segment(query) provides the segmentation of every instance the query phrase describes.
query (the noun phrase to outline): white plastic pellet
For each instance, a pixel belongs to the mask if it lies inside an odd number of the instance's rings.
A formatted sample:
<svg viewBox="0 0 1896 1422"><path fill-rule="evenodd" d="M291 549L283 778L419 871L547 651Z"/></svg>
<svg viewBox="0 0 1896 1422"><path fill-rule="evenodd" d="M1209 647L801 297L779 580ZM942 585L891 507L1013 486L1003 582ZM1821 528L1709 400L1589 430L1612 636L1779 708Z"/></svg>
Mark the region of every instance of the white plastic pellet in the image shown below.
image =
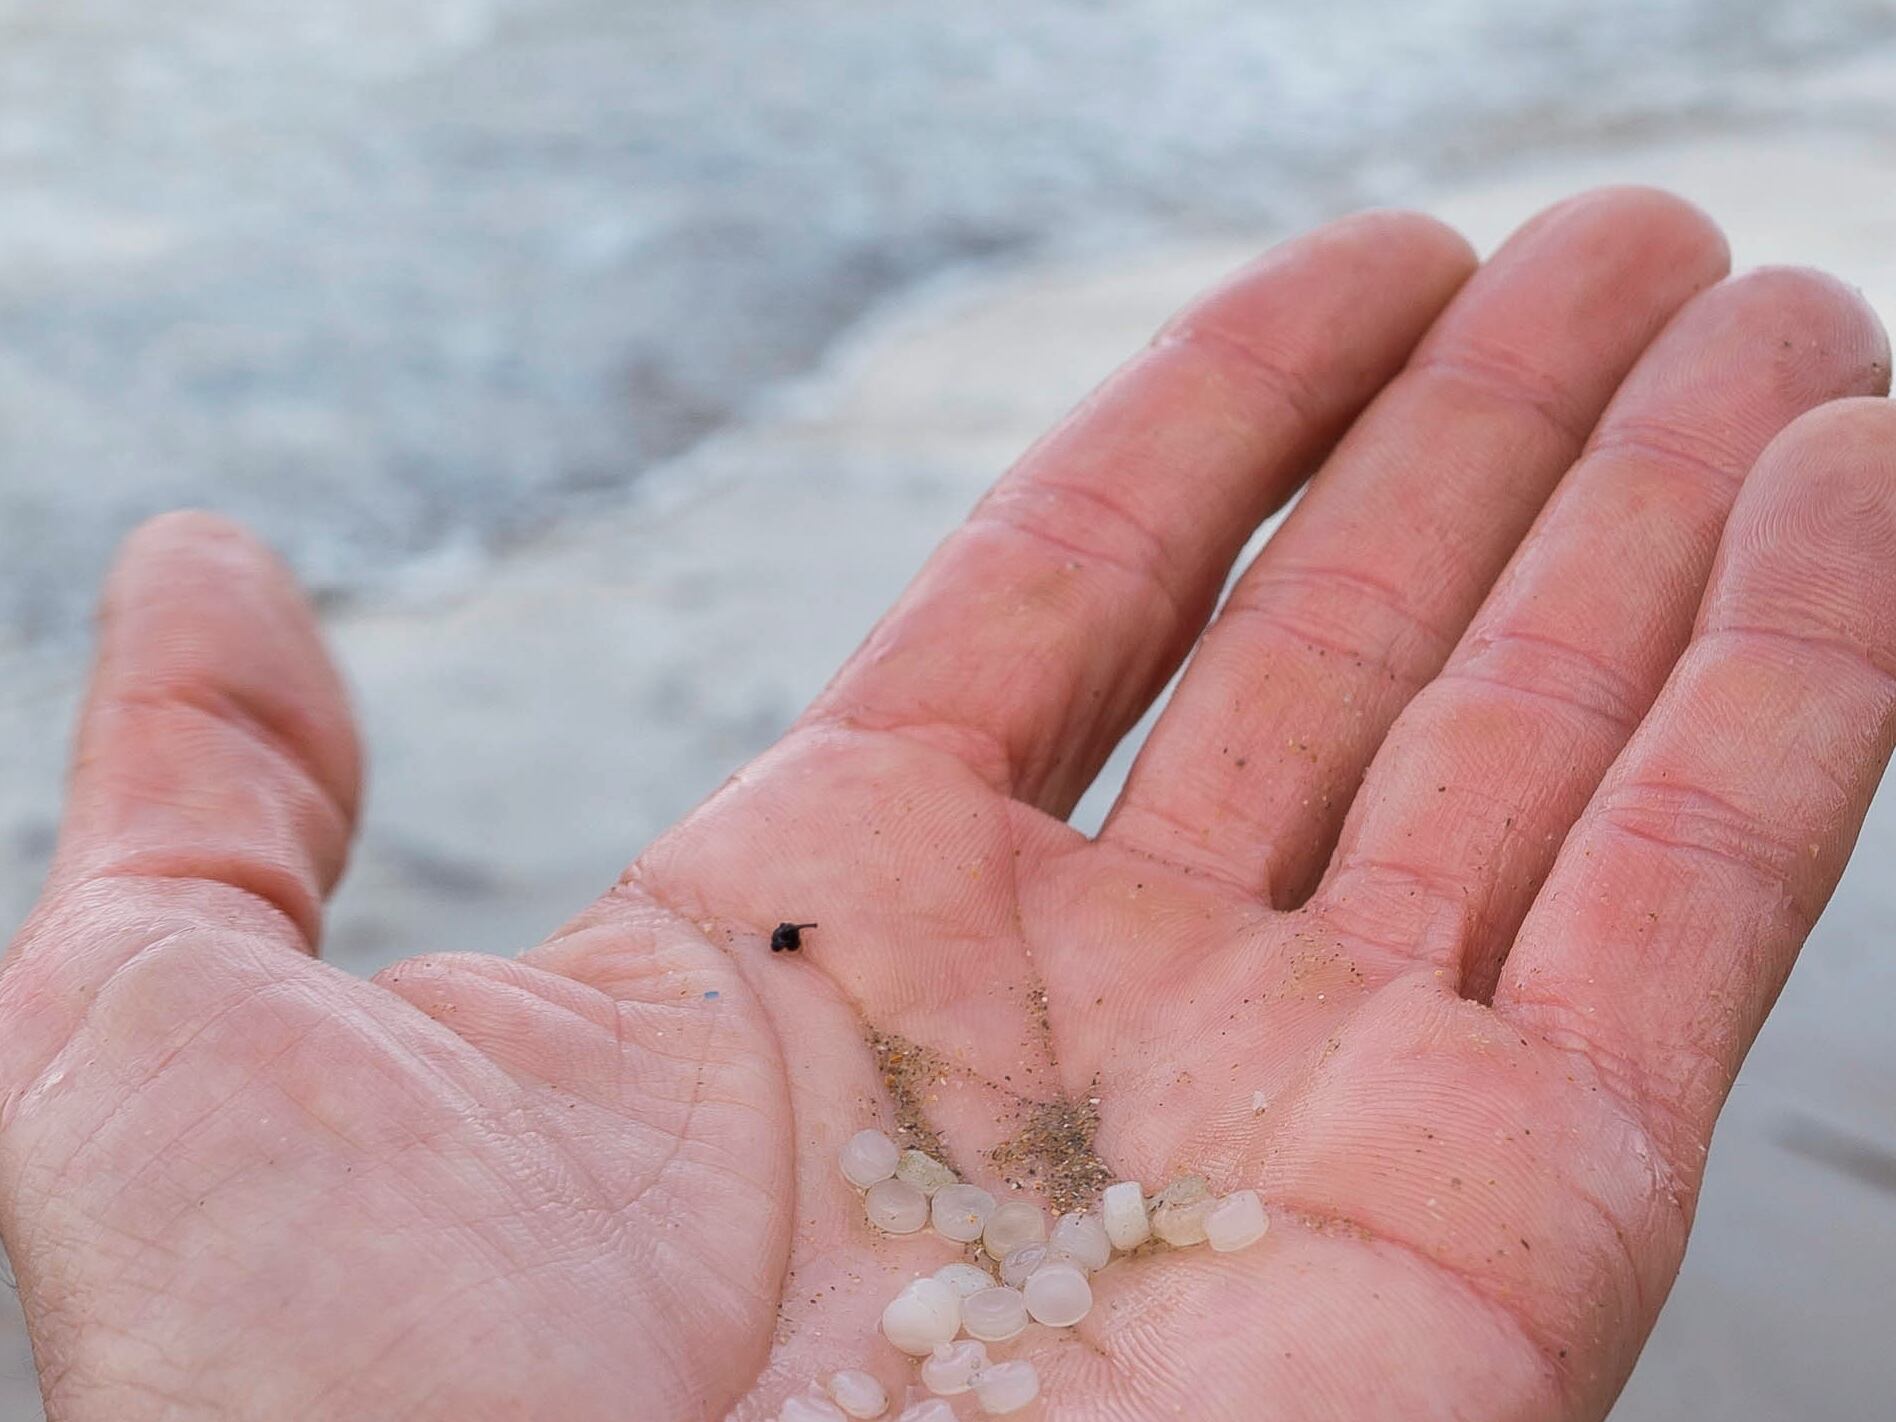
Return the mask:
<svg viewBox="0 0 1896 1422"><path fill-rule="evenodd" d="M1243 1249L1257 1242L1267 1232L1269 1222L1260 1198L1255 1191L1246 1189L1234 1192L1217 1201L1204 1215L1204 1227L1209 1245L1215 1252L1230 1252Z"/></svg>
<svg viewBox="0 0 1896 1422"><path fill-rule="evenodd" d="M1037 1372L1031 1363L1024 1360L1010 1360L994 1364L974 1374L970 1384L983 1411L991 1415L1008 1414L1024 1408L1039 1395L1039 1381Z"/></svg>
<svg viewBox="0 0 1896 1422"><path fill-rule="evenodd" d="M848 1422L847 1415L828 1399L808 1395L788 1398L779 1413L779 1422Z"/></svg>
<svg viewBox="0 0 1896 1422"><path fill-rule="evenodd" d="M1022 1291L1028 1312L1037 1322L1054 1327L1072 1326L1085 1317L1092 1307L1092 1293L1085 1272L1076 1265L1064 1261L1046 1263L1030 1277Z"/></svg>
<svg viewBox="0 0 1896 1422"><path fill-rule="evenodd" d="M924 1194L931 1196L939 1190L956 1183L959 1178L952 1169L920 1150L910 1149L902 1152L894 1170L895 1177L914 1186Z"/></svg>
<svg viewBox="0 0 1896 1422"><path fill-rule="evenodd" d="M1024 1331L1029 1321L1029 1311L1024 1297L1020 1290L1010 1287L995 1287L973 1294L962 1300L962 1326L971 1337L985 1342L998 1343L1009 1341Z"/></svg>
<svg viewBox="0 0 1896 1422"><path fill-rule="evenodd" d="M957 1422L952 1406L938 1398L928 1398L910 1405L901 1413L895 1422Z"/></svg>
<svg viewBox="0 0 1896 1422"><path fill-rule="evenodd" d="M1152 1203L1155 1208L1173 1204L1187 1204L1211 1198L1209 1184L1204 1176L1195 1174L1178 1176L1154 1197Z"/></svg>
<svg viewBox="0 0 1896 1422"><path fill-rule="evenodd" d="M1187 1247L1205 1242L1204 1217L1215 1202L1203 1177L1194 1175L1180 1178L1155 1197L1151 1220L1152 1232L1163 1241L1176 1247Z"/></svg>
<svg viewBox="0 0 1896 1422"><path fill-rule="evenodd" d="M990 1272L975 1265L959 1261L943 1266L935 1271L933 1277L947 1285L963 1298L975 1293L995 1286L997 1280Z"/></svg>
<svg viewBox="0 0 1896 1422"><path fill-rule="evenodd" d="M1030 1243L1009 1251L1001 1262L1001 1282L1015 1288L1020 1288L1037 1268L1047 1261L1050 1247L1045 1243Z"/></svg>
<svg viewBox="0 0 1896 1422"><path fill-rule="evenodd" d="M929 1216L929 1202L926 1196L913 1185L898 1179L885 1179L869 1187L865 1199L865 1210L870 1223L880 1230L895 1234L908 1234L919 1230L927 1223Z"/></svg>
<svg viewBox="0 0 1896 1422"><path fill-rule="evenodd" d="M1105 1267L1111 1258L1112 1246L1100 1215L1076 1211L1061 1216L1055 1223L1049 1238L1049 1250L1062 1252L1072 1261L1089 1272L1095 1272Z"/></svg>
<svg viewBox="0 0 1896 1422"><path fill-rule="evenodd" d="M881 1322L882 1330L892 1344L903 1351L918 1357L929 1355L937 1344L953 1341L960 1327L960 1299L949 1286L930 1276L913 1281L884 1308Z"/></svg>
<svg viewBox="0 0 1896 1422"><path fill-rule="evenodd" d="M831 1375L826 1384L828 1392L838 1407L852 1419L879 1419L887 1410L889 1403L888 1394L882 1383L873 1375L863 1370L851 1369L839 1371Z"/></svg>
<svg viewBox="0 0 1896 1422"><path fill-rule="evenodd" d="M996 1208L995 1199L990 1193L975 1186L964 1184L952 1184L939 1189L932 1198L932 1219L936 1232L953 1241L967 1243L980 1238L987 1221Z"/></svg>
<svg viewBox="0 0 1896 1422"><path fill-rule="evenodd" d="M898 1146L880 1130L866 1129L851 1137L841 1148L839 1161L843 1176L859 1189L867 1189L880 1181L887 1179L895 1173L900 1154Z"/></svg>
<svg viewBox="0 0 1896 1422"><path fill-rule="evenodd" d="M1047 1238L1047 1225L1044 1213L1039 1207L1025 1201L1013 1200L999 1205L988 1218L982 1236L985 1249L994 1259L1003 1260L1013 1250L1027 1244L1045 1242Z"/></svg>
<svg viewBox="0 0 1896 1422"><path fill-rule="evenodd" d="M1164 1242L1175 1247L1188 1247L1204 1243L1208 1237L1205 1225L1205 1217L1214 1202L1206 1201L1193 1204L1164 1207L1154 1212L1152 1219L1153 1233Z"/></svg>
<svg viewBox="0 0 1896 1422"><path fill-rule="evenodd" d="M979 1341L960 1340L951 1343L939 1344L921 1365L920 1376L923 1385L936 1394L945 1396L956 1395L969 1391L972 1374L990 1365L985 1346Z"/></svg>
<svg viewBox="0 0 1896 1422"><path fill-rule="evenodd" d="M1151 1227L1142 1187L1137 1181L1121 1181L1107 1187L1102 1196L1102 1215L1103 1227L1113 1247L1122 1251L1132 1251L1150 1239Z"/></svg>

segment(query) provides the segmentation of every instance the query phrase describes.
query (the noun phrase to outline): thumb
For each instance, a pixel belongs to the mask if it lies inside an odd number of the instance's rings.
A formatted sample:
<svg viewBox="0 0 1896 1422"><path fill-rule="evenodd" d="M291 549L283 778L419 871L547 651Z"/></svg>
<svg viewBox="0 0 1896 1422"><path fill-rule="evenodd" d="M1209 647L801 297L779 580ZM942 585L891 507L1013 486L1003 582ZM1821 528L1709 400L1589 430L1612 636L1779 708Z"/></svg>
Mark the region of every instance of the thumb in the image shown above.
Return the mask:
<svg viewBox="0 0 1896 1422"><path fill-rule="evenodd" d="M191 927L239 930L253 939L313 952L320 931L321 903L343 869L357 805L359 765L355 734L341 681L324 653L312 611L281 562L249 534L227 521L201 513L179 513L152 520L127 538L104 590L95 668L82 713L58 849L44 895L0 967L0 1010L9 1026L0 1056L0 1080L41 1063L64 1042L105 982L147 947Z"/></svg>
<svg viewBox="0 0 1896 1422"><path fill-rule="evenodd" d="M107 583L101 608L98 656L82 716L51 888L104 877L196 881L238 889L280 912L306 947L318 941L322 900L342 872L358 800L359 760L352 719L340 679L325 654L312 611L284 564L244 529L207 513L177 513L147 522L127 539Z"/></svg>

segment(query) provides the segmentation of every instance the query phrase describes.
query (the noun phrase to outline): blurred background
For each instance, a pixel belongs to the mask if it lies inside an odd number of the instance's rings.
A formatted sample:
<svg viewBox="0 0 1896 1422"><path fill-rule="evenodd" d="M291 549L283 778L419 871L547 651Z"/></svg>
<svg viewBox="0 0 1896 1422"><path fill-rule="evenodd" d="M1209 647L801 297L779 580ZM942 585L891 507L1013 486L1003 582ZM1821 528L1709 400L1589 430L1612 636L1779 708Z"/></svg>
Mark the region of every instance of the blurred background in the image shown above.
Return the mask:
<svg viewBox="0 0 1896 1422"><path fill-rule="evenodd" d="M1404 0L1261 7L1230 0L694 0L195 0L0 0L0 918L10 928L30 906L55 830L61 763L95 585L115 540L140 517L179 504L215 505L260 527L318 590L368 728L373 781L358 863L338 899L328 953L357 972L424 948L518 949L601 890L637 848L785 725L932 545L1011 456L1191 292L1285 232L1364 203L1423 205L1489 245L1541 203L1598 180L1660 180L1704 202L1731 231L1738 260L1827 264L1896 316L1896 4L1727 0ZM1685 1275L1614 1421L1889 1418L1896 1393L1896 952L1896 797L1888 795L1727 1111ZM40 1418L18 1311L0 1290L0 1422ZM1079 811L1091 824L1111 797L1112 775Z"/></svg>

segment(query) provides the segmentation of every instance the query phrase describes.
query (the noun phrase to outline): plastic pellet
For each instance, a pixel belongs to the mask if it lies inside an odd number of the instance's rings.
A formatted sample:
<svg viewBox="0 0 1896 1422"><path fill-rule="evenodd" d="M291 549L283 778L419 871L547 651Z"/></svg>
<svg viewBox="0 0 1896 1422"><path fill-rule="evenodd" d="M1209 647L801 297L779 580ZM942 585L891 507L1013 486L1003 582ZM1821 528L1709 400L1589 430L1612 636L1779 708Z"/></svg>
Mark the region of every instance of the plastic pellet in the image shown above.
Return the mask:
<svg viewBox="0 0 1896 1422"><path fill-rule="evenodd" d="M1049 1257L1049 1246L1045 1243L1030 1243L1010 1251L1001 1262L1001 1283L1018 1289Z"/></svg>
<svg viewBox="0 0 1896 1422"><path fill-rule="evenodd" d="M945 1396L963 1394L970 1389L970 1379L975 1372L989 1365L986 1347L979 1341L960 1340L952 1343L939 1344L921 1366L920 1375L923 1385L936 1394Z"/></svg>
<svg viewBox="0 0 1896 1422"><path fill-rule="evenodd" d="M1022 1291L1028 1312L1037 1322L1054 1327L1072 1326L1085 1317L1092 1307L1092 1293L1085 1272L1076 1265L1065 1262L1051 1262L1044 1265L1029 1278Z"/></svg>
<svg viewBox="0 0 1896 1422"><path fill-rule="evenodd" d="M1204 1215L1204 1226L1208 1243L1215 1252L1230 1252L1243 1249L1255 1243L1266 1234L1269 1222L1260 1198L1255 1191L1246 1189L1234 1192L1217 1201Z"/></svg>
<svg viewBox="0 0 1896 1422"><path fill-rule="evenodd" d="M1155 1199L1151 1219L1152 1232L1163 1241L1176 1247L1186 1247L1206 1242L1204 1218L1215 1201L1203 1176L1185 1176L1169 1186Z"/></svg>
<svg viewBox="0 0 1896 1422"><path fill-rule="evenodd" d="M826 1385L832 1399L851 1419L879 1419L887 1410L889 1403L888 1394L882 1383L873 1375L861 1370L851 1369L839 1371L831 1375Z"/></svg>
<svg viewBox="0 0 1896 1422"><path fill-rule="evenodd" d="M971 1337L987 1342L999 1343L1011 1340L1025 1330L1029 1320L1029 1310L1021 1290L1009 1287L998 1287L981 1291L962 1300L962 1326Z"/></svg>
<svg viewBox="0 0 1896 1422"><path fill-rule="evenodd" d="M996 1208L995 1199L990 1193L975 1186L964 1184L954 1184L943 1187L935 1193L931 1204L933 1224L936 1232L953 1241L967 1243L980 1238L987 1221Z"/></svg>
<svg viewBox="0 0 1896 1422"><path fill-rule="evenodd" d="M900 1153L894 1142L880 1130L868 1129L859 1132L844 1143L839 1154L839 1163L844 1177L858 1188L865 1190L895 1173Z"/></svg>
<svg viewBox="0 0 1896 1422"><path fill-rule="evenodd" d="M1061 1216L1055 1223L1049 1238L1049 1250L1063 1252L1071 1261L1090 1272L1095 1272L1105 1267L1112 1255L1112 1246L1100 1215L1077 1211Z"/></svg>
<svg viewBox="0 0 1896 1422"><path fill-rule="evenodd" d="M1001 1261L1013 1250L1027 1244L1045 1242L1047 1238L1047 1225L1044 1213L1039 1207L1025 1201L1013 1200L1000 1204L989 1217L983 1232L984 1248L994 1258Z"/></svg>
<svg viewBox="0 0 1896 1422"><path fill-rule="evenodd" d="M882 1330L891 1343L902 1351L918 1357L930 1355L937 1344L952 1342L960 1328L960 1299L949 1286L933 1278L925 1277L912 1282L885 1307L881 1322Z"/></svg>
<svg viewBox="0 0 1896 1422"><path fill-rule="evenodd" d="M895 1177L914 1186L924 1194L931 1196L939 1190L958 1182L958 1177L952 1169L920 1150L910 1149L902 1152L894 1170Z"/></svg>
<svg viewBox="0 0 1896 1422"><path fill-rule="evenodd" d="M786 1401L779 1414L779 1422L849 1422L846 1414L828 1399L812 1396L793 1396Z"/></svg>
<svg viewBox="0 0 1896 1422"><path fill-rule="evenodd" d="M929 1201L917 1187L898 1179L885 1179L870 1187L865 1198L865 1208L869 1222L877 1228L892 1234L907 1234L920 1230L927 1223L929 1216Z"/></svg>
<svg viewBox="0 0 1896 1422"><path fill-rule="evenodd" d="M1024 1408L1039 1395L1039 1381L1037 1372L1031 1363L1021 1360L1010 1360L994 1364L976 1373L971 1380L972 1389L983 1411L991 1415L1008 1414Z"/></svg>
<svg viewBox="0 0 1896 1422"><path fill-rule="evenodd" d="M996 1285L996 1279L992 1274L976 1265L958 1261L941 1267L935 1271L933 1277L946 1284L962 1298Z"/></svg>
<svg viewBox="0 0 1896 1422"><path fill-rule="evenodd" d="M1113 1247L1122 1251L1132 1251L1150 1239L1151 1227L1142 1187L1138 1181L1121 1181L1107 1187L1102 1196L1102 1214L1103 1226Z"/></svg>

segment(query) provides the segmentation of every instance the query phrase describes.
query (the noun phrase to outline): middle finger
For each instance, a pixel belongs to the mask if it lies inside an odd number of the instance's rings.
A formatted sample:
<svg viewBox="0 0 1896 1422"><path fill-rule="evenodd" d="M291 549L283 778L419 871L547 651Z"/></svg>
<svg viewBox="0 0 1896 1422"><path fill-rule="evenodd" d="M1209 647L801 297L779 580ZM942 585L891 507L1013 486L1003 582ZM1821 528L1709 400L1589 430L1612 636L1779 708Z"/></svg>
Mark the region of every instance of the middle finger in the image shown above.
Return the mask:
<svg viewBox="0 0 1896 1422"><path fill-rule="evenodd" d="M1457 296L1408 367L1356 423L1288 521L1238 583L1140 757L1101 838L1255 889L1280 907L1302 896L1321 868L1365 767L1402 707L1436 672L1559 477L1569 467L1623 375L1679 306L1724 275L1729 259L1723 239L1705 215L1677 198L1645 189L1607 189L1556 206L1519 230Z"/></svg>

